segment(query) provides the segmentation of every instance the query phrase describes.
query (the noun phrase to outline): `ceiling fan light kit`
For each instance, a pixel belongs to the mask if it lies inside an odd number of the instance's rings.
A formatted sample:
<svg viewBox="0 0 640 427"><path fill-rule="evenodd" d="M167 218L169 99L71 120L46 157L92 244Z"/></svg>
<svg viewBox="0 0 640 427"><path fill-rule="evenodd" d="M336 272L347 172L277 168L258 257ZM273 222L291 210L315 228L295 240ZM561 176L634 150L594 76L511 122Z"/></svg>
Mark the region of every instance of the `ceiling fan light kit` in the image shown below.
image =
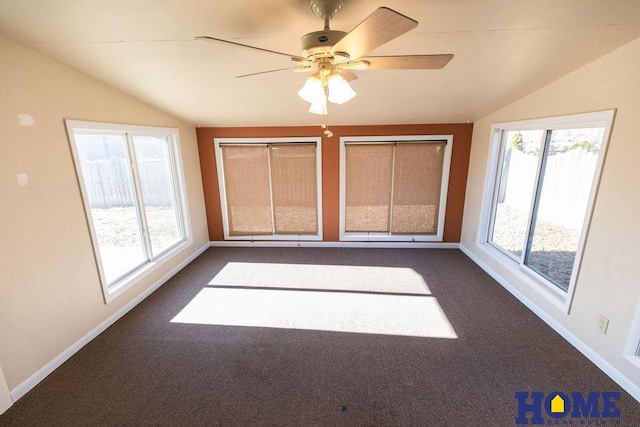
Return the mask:
<svg viewBox="0 0 640 427"><path fill-rule="evenodd" d="M366 57L368 53L416 27L418 22L391 9L383 7L377 9L348 33L330 29L329 24L331 19L343 9L344 0L310 0L309 4L312 12L324 21L324 29L306 34L301 38L302 54L298 56L207 36L200 36L196 38L288 57L296 65L290 68L266 71L238 76L243 77L253 76L286 70L309 73L309 77L298 94L301 98L310 103L309 113L327 115L327 101L338 104L342 104L352 99L356 94L347 81L358 79L353 70L360 71L371 70L442 69L453 58L453 54L435 55L406 55Z"/></svg>
<svg viewBox="0 0 640 427"><path fill-rule="evenodd" d="M298 92L299 97L311 104L309 112L316 114L326 114L327 110L327 100L332 103L342 104L352 99L356 94L347 81L341 74L339 70L320 70L310 75L304 85Z"/></svg>

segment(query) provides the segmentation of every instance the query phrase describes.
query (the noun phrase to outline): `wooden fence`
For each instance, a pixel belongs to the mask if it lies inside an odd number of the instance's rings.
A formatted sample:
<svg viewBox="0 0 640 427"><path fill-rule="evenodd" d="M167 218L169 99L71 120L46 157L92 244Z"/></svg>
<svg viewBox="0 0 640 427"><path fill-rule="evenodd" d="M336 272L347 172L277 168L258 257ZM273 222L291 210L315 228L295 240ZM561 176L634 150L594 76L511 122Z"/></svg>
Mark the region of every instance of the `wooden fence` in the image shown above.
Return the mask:
<svg viewBox="0 0 640 427"><path fill-rule="evenodd" d="M133 185L127 161L119 158L104 159L87 161L82 161L82 171L91 208L134 207ZM138 161L138 169L144 202L146 206L163 207L170 207L174 205L173 181L165 160Z"/></svg>
<svg viewBox="0 0 640 427"><path fill-rule="evenodd" d="M577 148L565 152L553 154L548 157L544 178L544 184L541 202L538 213L538 217L571 228L581 228L591 188L598 158L598 153ZM531 200L538 162L538 156L521 152L517 150L511 150L511 155L509 159L508 180L506 198L502 200L511 206L521 210L528 211Z"/></svg>

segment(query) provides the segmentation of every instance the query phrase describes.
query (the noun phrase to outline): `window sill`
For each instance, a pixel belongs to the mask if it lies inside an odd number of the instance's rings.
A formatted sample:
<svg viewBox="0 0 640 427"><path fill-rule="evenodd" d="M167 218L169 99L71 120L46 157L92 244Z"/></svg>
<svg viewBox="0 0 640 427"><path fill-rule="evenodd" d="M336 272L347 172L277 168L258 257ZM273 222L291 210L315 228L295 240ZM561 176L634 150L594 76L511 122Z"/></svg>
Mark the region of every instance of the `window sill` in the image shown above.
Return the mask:
<svg viewBox="0 0 640 427"><path fill-rule="evenodd" d="M513 285L517 285L521 283L537 292L537 293L556 306L564 313L568 315L571 299L568 294L564 292L535 273L525 268L494 247L487 243L478 243L478 248L485 254L518 279L518 283Z"/></svg>
<svg viewBox="0 0 640 427"><path fill-rule="evenodd" d="M108 304L126 291L140 282L145 278L173 259L176 255L185 249L194 242L191 238L180 243L153 261L148 262L119 281L107 288L104 284L102 285L105 304Z"/></svg>
<svg viewBox="0 0 640 427"><path fill-rule="evenodd" d="M314 235L247 235L231 236L225 235L224 238L225 241L321 241L323 236L316 234Z"/></svg>
<svg viewBox="0 0 640 427"><path fill-rule="evenodd" d="M374 242L442 242L442 236L438 235L392 235L384 233L376 234L378 233L342 233L340 237L340 241Z"/></svg>

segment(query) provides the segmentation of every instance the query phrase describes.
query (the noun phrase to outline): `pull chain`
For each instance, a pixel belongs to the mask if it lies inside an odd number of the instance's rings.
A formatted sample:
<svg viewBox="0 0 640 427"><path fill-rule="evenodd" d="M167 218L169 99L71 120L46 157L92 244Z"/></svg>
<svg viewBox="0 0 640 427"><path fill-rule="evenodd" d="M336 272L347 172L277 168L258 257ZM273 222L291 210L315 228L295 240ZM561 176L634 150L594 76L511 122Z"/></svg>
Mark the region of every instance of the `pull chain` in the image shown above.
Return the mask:
<svg viewBox="0 0 640 427"><path fill-rule="evenodd" d="M322 115L322 117L324 120L324 121L320 126L324 131L323 133L329 138L333 137L333 132L331 131L326 123L328 123L328 112L329 111L325 110L325 114Z"/></svg>

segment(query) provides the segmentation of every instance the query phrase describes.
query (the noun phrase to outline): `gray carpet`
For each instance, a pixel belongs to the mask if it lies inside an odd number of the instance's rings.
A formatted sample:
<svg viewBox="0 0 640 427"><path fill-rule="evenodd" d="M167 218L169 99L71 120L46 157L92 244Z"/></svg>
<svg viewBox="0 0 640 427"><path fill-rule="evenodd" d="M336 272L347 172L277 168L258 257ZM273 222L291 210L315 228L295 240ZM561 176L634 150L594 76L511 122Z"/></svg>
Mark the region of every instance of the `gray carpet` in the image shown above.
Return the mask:
<svg viewBox="0 0 640 427"><path fill-rule="evenodd" d="M77 353L0 417L0 425L171 425L244 426L248 425L467 426L513 426L517 413L516 391L583 391L621 391L622 425L640 426L640 404L624 391L458 250L384 249L244 248L209 249L128 314ZM414 302L436 304L441 310L455 337L431 336L433 324L410 336L363 332L357 328L367 324L349 316L370 316L372 325L385 322L385 300L391 305L404 300L412 311ZM185 310L204 293L234 298L252 297L252 303L220 307L215 313L224 312L229 324L187 323ZM284 272L279 283L274 264L328 265L328 276ZM388 266L353 279L355 289L349 289L350 278L336 279L341 271L366 271L335 266ZM426 284L422 292L401 282L412 270L416 279ZM287 317L287 303L293 311L291 295L300 297L301 310L294 319ZM352 313L340 312L347 297L359 305ZM264 310L249 309L263 296ZM232 276L225 276L229 262L236 267ZM262 276L256 263L270 264ZM397 327L392 318L380 327ZM398 277L397 290L387 272ZM404 323L412 317L396 311ZM245 327L232 324L246 318ZM251 283L236 283L246 276ZM286 300L273 299L279 295L288 295ZM321 280L334 281L323 288Z"/></svg>

